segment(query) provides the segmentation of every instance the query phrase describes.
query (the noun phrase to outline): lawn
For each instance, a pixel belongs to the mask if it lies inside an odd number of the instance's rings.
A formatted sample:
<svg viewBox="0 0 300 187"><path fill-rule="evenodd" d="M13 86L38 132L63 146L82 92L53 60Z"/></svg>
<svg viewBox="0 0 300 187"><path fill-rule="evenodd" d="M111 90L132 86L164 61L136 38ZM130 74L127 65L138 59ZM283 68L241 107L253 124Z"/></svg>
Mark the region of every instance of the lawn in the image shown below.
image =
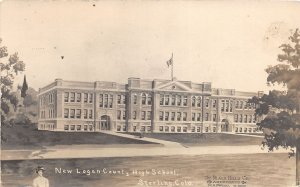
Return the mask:
<svg viewBox="0 0 300 187"><path fill-rule="evenodd" d="M41 148L44 146L65 145L80 144L95 144L99 145L116 144L150 144L150 142L143 141L114 136L96 132L78 132L74 133L70 132L60 132L42 131L38 131L34 126L26 125L17 125L9 127L7 126L2 126L1 133L6 140L5 142L2 142L2 149L34 149Z"/></svg>
<svg viewBox="0 0 300 187"><path fill-rule="evenodd" d="M247 184L242 187L290 187L294 183L295 177L295 158L289 158L287 154L251 154L249 155L216 155L184 156L146 157L122 158L100 158L86 159L40 160L12 161L2 161L2 182L3 187L30 186L35 175L34 168L38 165L43 165L46 169L45 176L50 180L50 186L57 187L134 187L143 186L139 181L162 181L172 182L176 181L189 183L192 185L178 185L180 186L207 187L209 182L209 176L212 180L215 177L220 178L212 181L223 181L228 182L229 178L235 182L240 182L245 181ZM158 175L158 171L175 171L175 174ZM67 174L59 173L60 169L66 169L72 172ZM94 170L97 173L83 174L83 170L90 171ZM120 173L112 174L103 172L104 167L106 172L111 171L116 171ZM230 187L234 187L231 181L225 185L231 184ZM154 185L148 186L165 186L163 185ZM153 168L156 173L151 173ZM135 171L141 171L136 174ZM78 174L76 168L80 172ZM146 173L147 169L150 173Z"/></svg>
<svg viewBox="0 0 300 187"><path fill-rule="evenodd" d="M244 136L231 134L215 133L206 133L202 134L194 133L144 133L145 138L146 137L159 139L181 143L185 145L192 146L226 146L255 145L260 145L263 139L263 137L258 137ZM133 134L135 133L130 133Z"/></svg>

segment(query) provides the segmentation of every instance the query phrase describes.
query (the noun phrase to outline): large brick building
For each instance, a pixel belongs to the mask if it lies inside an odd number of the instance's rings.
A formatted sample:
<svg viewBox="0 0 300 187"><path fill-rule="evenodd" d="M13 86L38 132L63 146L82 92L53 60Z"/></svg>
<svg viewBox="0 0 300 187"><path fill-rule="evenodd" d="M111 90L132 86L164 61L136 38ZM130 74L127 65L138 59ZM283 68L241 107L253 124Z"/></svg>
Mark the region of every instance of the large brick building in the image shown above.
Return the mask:
<svg viewBox="0 0 300 187"><path fill-rule="evenodd" d="M257 131L256 118L254 114L255 106L246 101L253 96L259 96L259 92L242 92L231 89L216 89L211 87L211 83L206 82L200 83L194 83L189 81L169 80L147 80L136 78L129 78L127 84L121 84L113 82L104 82L100 81L92 82L65 81L57 78L53 83L44 87L39 90L39 116L38 129L41 130L75 132L80 131L95 132L107 130L122 132L126 131L131 132L154 132L177 133L229 132L252 133Z"/></svg>

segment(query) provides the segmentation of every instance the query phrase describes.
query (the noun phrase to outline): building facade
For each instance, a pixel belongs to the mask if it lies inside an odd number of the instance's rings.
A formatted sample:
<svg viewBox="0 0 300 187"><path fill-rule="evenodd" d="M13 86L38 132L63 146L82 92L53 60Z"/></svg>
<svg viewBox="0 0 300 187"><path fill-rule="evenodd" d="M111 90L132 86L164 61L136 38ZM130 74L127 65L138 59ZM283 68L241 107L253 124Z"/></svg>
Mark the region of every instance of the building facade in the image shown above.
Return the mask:
<svg viewBox="0 0 300 187"><path fill-rule="evenodd" d="M38 129L41 130L74 132L98 132L105 131L128 132L150 132L173 133L215 133L220 132L243 133L250 133L257 132L255 109L255 105L247 102L249 98L256 96L260 96L261 92L242 92L231 89L218 89L212 88L210 82L194 83L189 81L169 80L147 80L136 78L129 78L127 84L121 84L114 82L105 82L101 81L91 82L65 81L58 78L51 84L39 89L39 114Z"/></svg>

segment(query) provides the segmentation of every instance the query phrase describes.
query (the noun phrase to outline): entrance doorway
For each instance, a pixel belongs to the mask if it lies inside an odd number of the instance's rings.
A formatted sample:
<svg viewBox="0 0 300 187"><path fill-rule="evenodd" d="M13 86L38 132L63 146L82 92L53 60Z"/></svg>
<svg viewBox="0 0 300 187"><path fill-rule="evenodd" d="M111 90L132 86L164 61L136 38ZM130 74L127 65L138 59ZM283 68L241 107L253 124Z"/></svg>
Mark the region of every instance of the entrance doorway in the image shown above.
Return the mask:
<svg viewBox="0 0 300 187"><path fill-rule="evenodd" d="M222 121L221 128L221 132L229 132L229 121L227 119L223 119Z"/></svg>
<svg viewBox="0 0 300 187"><path fill-rule="evenodd" d="M100 117L100 129L103 130L111 130L110 121L110 117L108 115L104 115Z"/></svg>

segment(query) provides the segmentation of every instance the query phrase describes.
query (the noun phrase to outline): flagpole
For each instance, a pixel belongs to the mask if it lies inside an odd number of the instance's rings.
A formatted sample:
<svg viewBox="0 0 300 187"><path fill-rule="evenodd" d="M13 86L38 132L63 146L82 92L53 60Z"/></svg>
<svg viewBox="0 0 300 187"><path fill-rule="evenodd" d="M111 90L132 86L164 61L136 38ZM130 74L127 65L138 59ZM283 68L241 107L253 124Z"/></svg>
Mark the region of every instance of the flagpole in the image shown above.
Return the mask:
<svg viewBox="0 0 300 187"><path fill-rule="evenodd" d="M173 56L173 51L172 53L172 58L171 56L172 62L171 66L172 64L171 71L171 80L173 81L174 80L173 75L173 67L174 63Z"/></svg>

